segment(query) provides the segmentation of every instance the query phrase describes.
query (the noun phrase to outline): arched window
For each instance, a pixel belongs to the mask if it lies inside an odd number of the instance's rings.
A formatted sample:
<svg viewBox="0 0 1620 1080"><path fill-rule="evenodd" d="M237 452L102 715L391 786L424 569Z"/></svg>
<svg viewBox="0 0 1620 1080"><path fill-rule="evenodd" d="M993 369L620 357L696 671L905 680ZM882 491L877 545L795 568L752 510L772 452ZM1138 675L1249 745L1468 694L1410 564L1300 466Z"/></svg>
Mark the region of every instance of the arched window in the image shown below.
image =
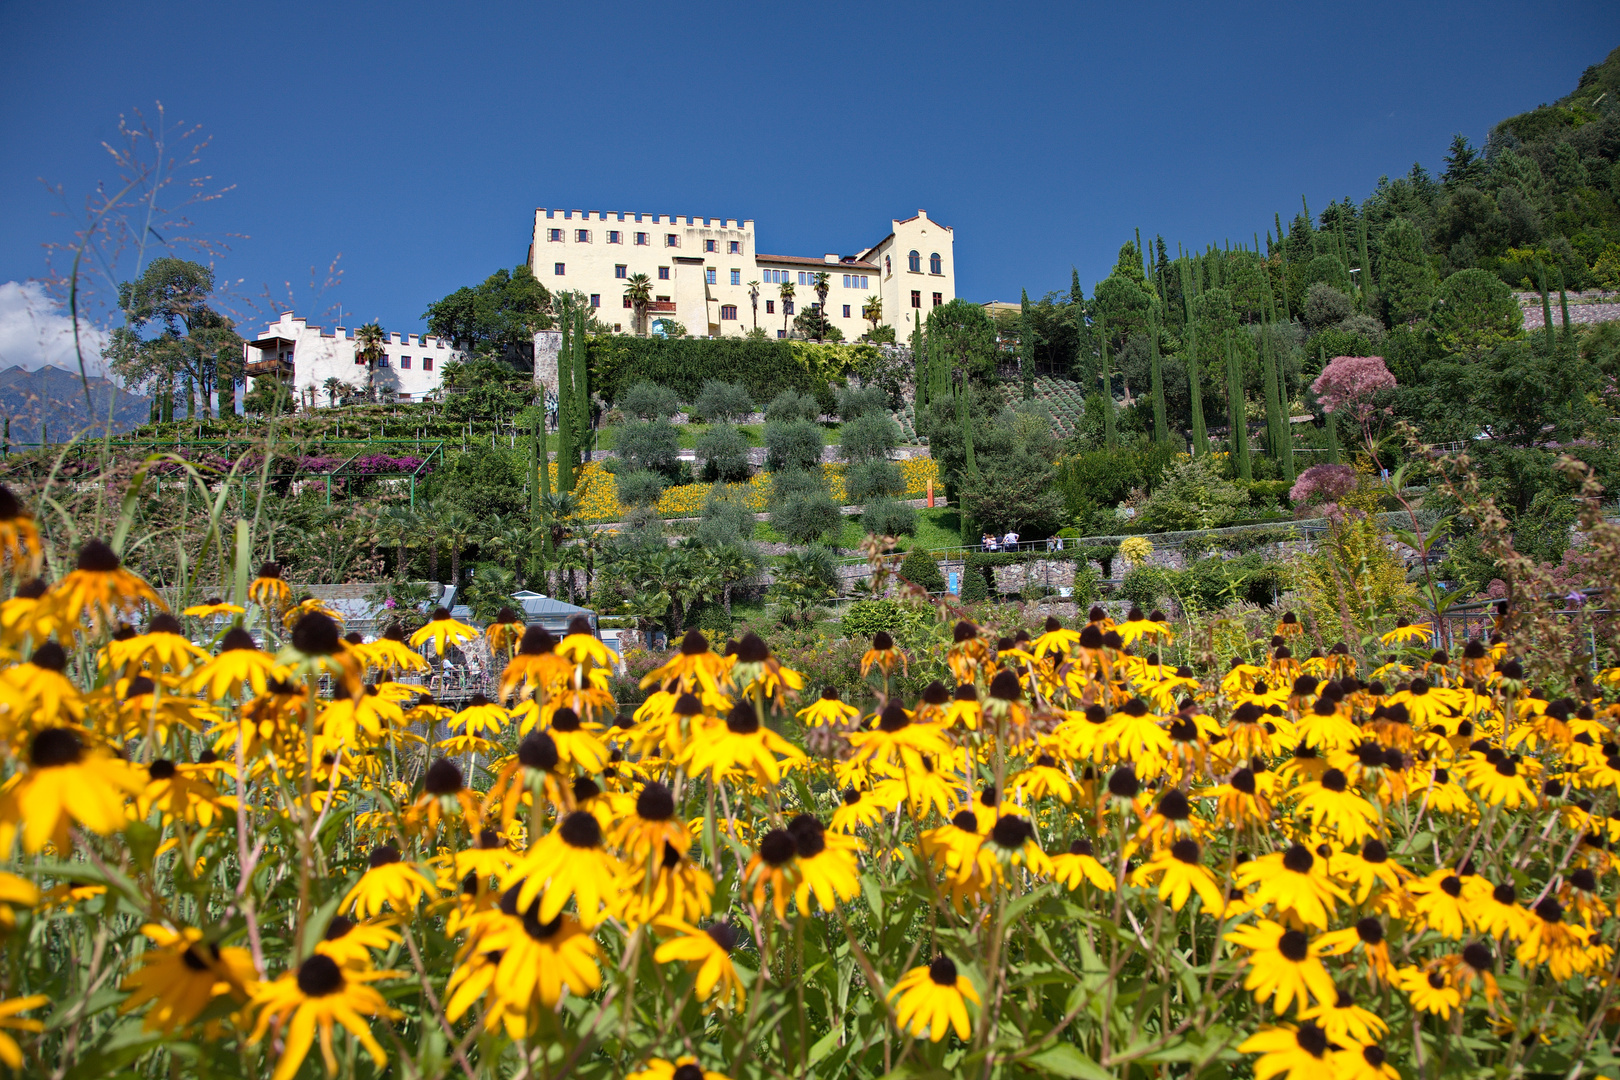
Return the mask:
<svg viewBox="0 0 1620 1080"><path fill-rule="evenodd" d="M942 274L942 261L939 253L932 253L930 256L930 273L935 274Z"/></svg>
<svg viewBox="0 0 1620 1080"><path fill-rule="evenodd" d="M885 275L892 275L892 261L891 257L886 255L885 258Z"/></svg>
<svg viewBox="0 0 1620 1080"><path fill-rule="evenodd" d="M909 269L913 272L920 272L921 268L920 261L920 255L918 251L914 250L909 252Z"/></svg>

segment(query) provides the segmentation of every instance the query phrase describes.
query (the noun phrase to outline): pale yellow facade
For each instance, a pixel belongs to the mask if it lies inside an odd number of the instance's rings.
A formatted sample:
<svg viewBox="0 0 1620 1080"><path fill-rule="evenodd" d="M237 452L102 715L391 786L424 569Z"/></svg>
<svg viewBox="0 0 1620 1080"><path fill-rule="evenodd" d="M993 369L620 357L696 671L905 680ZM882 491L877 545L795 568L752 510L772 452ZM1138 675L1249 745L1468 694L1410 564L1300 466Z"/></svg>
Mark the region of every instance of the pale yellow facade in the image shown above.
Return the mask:
<svg viewBox="0 0 1620 1080"><path fill-rule="evenodd" d="M790 333L794 316L818 300L813 283L816 272L828 273L827 317L851 341L872 328L862 311L869 296L881 298L883 323L894 326L901 341L909 335L917 318L955 298L953 232L919 212L911 218L891 221L890 233L877 243L852 255L790 256L758 252L753 220L538 208L535 213L529 264L535 275L548 289L576 291L591 297L598 321L626 333L642 331L624 297L630 276L646 274L655 300L646 321L669 317L697 336L741 336L757 325L775 338ZM781 297L784 283L794 286L791 301Z"/></svg>

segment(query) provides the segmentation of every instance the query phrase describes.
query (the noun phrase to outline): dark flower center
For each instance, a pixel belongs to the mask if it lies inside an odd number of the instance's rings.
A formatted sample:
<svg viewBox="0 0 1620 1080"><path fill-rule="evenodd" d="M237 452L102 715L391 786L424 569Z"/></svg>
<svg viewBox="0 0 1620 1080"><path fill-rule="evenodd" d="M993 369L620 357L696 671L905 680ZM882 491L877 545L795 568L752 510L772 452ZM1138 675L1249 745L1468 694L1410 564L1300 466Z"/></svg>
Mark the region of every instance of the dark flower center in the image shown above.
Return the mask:
<svg viewBox="0 0 1620 1080"><path fill-rule="evenodd" d="M1071 855L1084 856L1090 856L1094 857L1094 846L1091 840L1084 838L1073 840L1068 850Z"/></svg>
<svg viewBox="0 0 1620 1080"><path fill-rule="evenodd" d="M885 631L880 630L873 635L872 642L872 651L885 652L894 649L894 642L891 635Z"/></svg>
<svg viewBox="0 0 1620 1080"><path fill-rule="evenodd" d="M464 788L464 781L461 771L457 765L444 757L433 762L429 767L424 778L424 791L435 796L448 796L457 794Z"/></svg>
<svg viewBox="0 0 1620 1080"><path fill-rule="evenodd" d="M1449 896L1454 898L1459 897L1462 889L1462 883L1459 877L1455 875L1450 875L1443 879L1440 884L1441 890Z"/></svg>
<svg viewBox="0 0 1620 1080"><path fill-rule="evenodd" d="M575 710L566 706L561 706L554 712L550 725L553 730L566 733L579 731L581 726L580 718Z"/></svg>
<svg viewBox="0 0 1620 1080"><path fill-rule="evenodd" d="M853 805L859 802L862 796L860 792L852 786L845 788L842 797L844 805Z"/></svg>
<svg viewBox="0 0 1620 1080"><path fill-rule="evenodd" d="M1384 928L1377 918L1365 917L1357 922L1356 927L1358 938L1367 945L1376 946L1384 940Z"/></svg>
<svg viewBox="0 0 1620 1080"><path fill-rule="evenodd" d="M1033 836L1033 828L1026 819L1018 815L1004 815L997 820L990 833L991 840L998 846L1009 851L1021 849Z"/></svg>
<svg viewBox="0 0 1620 1080"><path fill-rule="evenodd" d="M221 652L245 650L250 651L258 650L251 633L240 627L232 627L225 635L222 642Z"/></svg>
<svg viewBox="0 0 1620 1080"><path fill-rule="evenodd" d="M562 839L571 847L578 849L600 848L602 840L600 825L594 815L584 810L575 810L567 815L559 829Z"/></svg>
<svg viewBox="0 0 1620 1080"><path fill-rule="evenodd" d="M738 935L736 929L728 922L721 921L712 923L704 930L719 948L728 954L736 948Z"/></svg>
<svg viewBox="0 0 1620 1080"><path fill-rule="evenodd" d="M706 637L696 629L688 630L682 641L681 652L685 655L692 656L705 654L710 651L710 645Z"/></svg>
<svg viewBox="0 0 1620 1080"><path fill-rule="evenodd" d="M316 953L304 961L299 967L296 980L299 991L309 997L323 997L340 992L346 984L340 966L326 954Z"/></svg>
<svg viewBox="0 0 1620 1080"><path fill-rule="evenodd" d="M1568 882L1576 889L1588 893L1596 891L1596 879L1592 869L1582 867L1572 872L1568 877Z"/></svg>
<svg viewBox="0 0 1620 1080"><path fill-rule="evenodd" d="M61 767L77 764L82 758L82 745L76 733L64 728L48 728L35 735L30 748L30 763L37 768Z"/></svg>
<svg viewBox="0 0 1620 1080"><path fill-rule="evenodd" d="M941 954L929 965L929 974L931 981L940 986L955 987L958 976L957 968L953 961Z"/></svg>
<svg viewBox="0 0 1620 1080"><path fill-rule="evenodd" d="M672 1074L671 1080L704 1080L704 1071L697 1065L689 1062L678 1066Z"/></svg>
<svg viewBox="0 0 1620 1080"><path fill-rule="evenodd" d="M82 547L77 558L77 569L81 571L108 573L118 570L121 564L119 558L107 543L100 540L91 540Z"/></svg>
<svg viewBox="0 0 1620 1080"><path fill-rule="evenodd" d="M1158 813L1169 820L1186 820L1190 815L1190 804L1185 794L1180 789L1172 789L1160 799L1157 809Z"/></svg>
<svg viewBox="0 0 1620 1080"><path fill-rule="evenodd" d="M1535 912L1545 923L1554 924L1562 922L1563 918L1563 905L1551 895L1542 899L1535 907Z"/></svg>
<svg viewBox="0 0 1620 1080"><path fill-rule="evenodd" d="M1300 1048L1316 1058L1321 1058L1327 1050L1328 1040L1326 1033L1312 1021L1307 1020L1301 1023L1296 1033L1296 1040Z"/></svg>
<svg viewBox="0 0 1620 1080"><path fill-rule="evenodd" d="M911 722L903 707L897 703L891 702L881 711L878 728L885 732L897 732L907 727Z"/></svg>
<svg viewBox="0 0 1620 1080"><path fill-rule="evenodd" d="M575 778L572 785L572 790L576 803L584 803L601 794L601 787L589 777L580 776Z"/></svg>
<svg viewBox="0 0 1620 1080"><path fill-rule="evenodd" d="M66 652L61 645L53 641L48 641L37 648L31 657L29 662L39 668L59 673L64 672L67 662Z"/></svg>
<svg viewBox="0 0 1620 1080"><path fill-rule="evenodd" d="M1231 787L1244 794L1253 796L1256 792L1256 785L1254 772L1247 767L1236 770L1229 781Z"/></svg>
<svg viewBox="0 0 1620 1080"><path fill-rule="evenodd" d="M989 687L989 693L994 698L1005 701L1018 701L1023 697L1022 689L1017 675L1009 669L1003 669L996 674Z"/></svg>
<svg viewBox="0 0 1620 1080"><path fill-rule="evenodd" d="M523 655L545 655L554 651L556 640L544 627L537 625L531 625L526 628L520 642L519 653Z"/></svg>
<svg viewBox="0 0 1620 1080"><path fill-rule="evenodd" d="M797 854L797 844L793 836L786 829L771 829L760 840L759 855L772 867L781 867Z"/></svg>
<svg viewBox="0 0 1620 1080"><path fill-rule="evenodd" d="M1308 873L1314 864L1315 858L1307 847L1301 844L1295 844L1286 851L1282 861L1285 868L1296 873Z"/></svg>
<svg viewBox="0 0 1620 1080"><path fill-rule="evenodd" d="M1387 861L1388 853L1387 848L1383 842L1375 838L1369 840L1363 844L1360 853L1363 860L1369 863L1380 864Z"/></svg>
<svg viewBox="0 0 1620 1080"><path fill-rule="evenodd" d="M960 810L952 818L952 824L959 829L973 833L977 833L977 818L972 810Z"/></svg>
<svg viewBox="0 0 1620 1080"><path fill-rule="evenodd" d="M349 919L340 915L334 915L330 921L324 936L325 940L338 940L347 935L353 928L355 924Z"/></svg>
<svg viewBox="0 0 1620 1080"><path fill-rule="evenodd" d="M401 854L398 849L391 845L384 844L374 848L370 854L368 861L371 868L375 868L400 862Z"/></svg>
<svg viewBox="0 0 1620 1080"><path fill-rule="evenodd" d="M1278 949L1285 958L1294 963L1302 963L1308 956L1309 939L1301 930L1291 929L1284 932L1278 943Z"/></svg>
<svg viewBox="0 0 1620 1080"><path fill-rule="evenodd" d="M156 781L172 779L176 773L176 767L172 761L165 759L156 759L148 766L148 770L150 779Z"/></svg>
<svg viewBox="0 0 1620 1080"><path fill-rule="evenodd" d="M1128 766L1121 766L1112 773L1108 782L1108 788L1111 794L1118 798L1133 799L1140 793L1140 783L1132 767Z"/></svg>
<svg viewBox="0 0 1620 1080"><path fill-rule="evenodd" d="M1516 901L1516 888L1510 884L1503 884L1495 887L1492 894L1496 903L1503 905L1513 905Z"/></svg>
<svg viewBox="0 0 1620 1080"><path fill-rule="evenodd" d="M1363 1048L1362 1055L1366 1063L1376 1069L1382 1067L1386 1059L1386 1052L1378 1045L1368 1045Z"/></svg>
<svg viewBox="0 0 1620 1080"><path fill-rule="evenodd" d="M342 644L338 626L329 616L319 612L308 612L299 618L291 633L291 643L296 650L307 656L330 656L340 651Z"/></svg>
<svg viewBox="0 0 1620 1080"><path fill-rule="evenodd" d="M536 731L527 736L519 745L517 754L520 764L528 768L543 771L549 771L555 768L559 760L558 750L553 739L544 732Z"/></svg>
<svg viewBox="0 0 1620 1080"><path fill-rule="evenodd" d="M736 655L738 662L753 664L762 663L770 658L770 650L764 641L757 633L749 632L737 643Z"/></svg>
<svg viewBox="0 0 1620 1080"><path fill-rule="evenodd" d="M1490 949L1482 943L1476 942L1463 947L1462 954L1464 961L1472 968L1477 971L1486 971L1492 966L1493 958Z"/></svg>
<svg viewBox="0 0 1620 1080"><path fill-rule="evenodd" d="M695 695L688 693L682 693L676 700L673 710L675 715L690 717L700 715L703 711L701 702Z"/></svg>
<svg viewBox="0 0 1620 1080"><path fill-rule="evenodd" d="M739 701L727 717L726 724L728 730L735 734L744 735L756 733L760 730L760 722L757 712L752 704L746 701Z"/></svg>
<svg viewBox="0 0 1620 1080"><path fill-rule="evenodd" d="M808 859L820 854L826 847L824 829L821 823L812 815L802 814L797 816L789 823L788 832L795 842L798 858Z"/></svg>
<svg viewBox="0 0 1620 1080"><path fill-rule="evenodd" d="M971 640L979 636L978 628L965 620L957 623L953 631L953 639L956 643L960 643Z"/></svg>
<svg viewBox="0 0 1620 1080"><path fill-rule="evenodd" d="M1341 770L1334 768L1330 768L1323 775L1321 782L1323 788L1336 793L1344 793L1347 789L1347 778Z"/></svg>
<svg viewBox="0 0 1620 1080"><path fill-rule="evenodd" d="M646 784L637 797L636 814L644 820L661 822L670 820L674 817L675 807L673 796L669 788L661 783L653 781Z"/></svg>
<svg viewBox="0 0 1620 1080"><path fill-rule="evenodd" d="M1170 850L1173 857L1179 861L1188 864L1195 865L1199 863L1201 854L1199 845L1191 839L1182 839L1173 844Z"/></svg>
<svg viewBox="0 0 1620 1080"><path fill-rule="evenodd" d="M199 973L210 971L210 966L207 960L197 953L195 946L188 946L181 954L181 958L186 967L191 970Z"/></svg>

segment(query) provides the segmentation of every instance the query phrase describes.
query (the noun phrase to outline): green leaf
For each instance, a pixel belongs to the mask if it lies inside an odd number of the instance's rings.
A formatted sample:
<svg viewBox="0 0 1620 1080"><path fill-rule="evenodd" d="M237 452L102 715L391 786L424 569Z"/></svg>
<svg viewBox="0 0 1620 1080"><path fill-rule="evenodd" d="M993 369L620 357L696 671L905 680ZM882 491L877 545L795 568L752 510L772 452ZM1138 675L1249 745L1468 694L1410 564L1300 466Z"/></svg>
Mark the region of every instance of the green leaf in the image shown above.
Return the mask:
<svg viewBox="0 0 1620 1080"><path fill-rule="evenodd" d="M1047 1075L1084 1080L1116 1080L1112 1074L1072 1045L1060 1043L1021 1061L1021 1065Z"/></svg>

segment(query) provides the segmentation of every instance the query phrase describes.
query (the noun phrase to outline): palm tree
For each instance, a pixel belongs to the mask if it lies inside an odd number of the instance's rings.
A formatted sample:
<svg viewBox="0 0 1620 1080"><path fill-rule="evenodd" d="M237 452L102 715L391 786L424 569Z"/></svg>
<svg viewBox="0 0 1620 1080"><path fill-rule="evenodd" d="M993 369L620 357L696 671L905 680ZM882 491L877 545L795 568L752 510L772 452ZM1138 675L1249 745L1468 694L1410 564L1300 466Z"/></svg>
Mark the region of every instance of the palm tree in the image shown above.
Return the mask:
<svg viewBox="0 0 1620 1080"><path fill-rule="evenodd" d="M646 336L646 311L652 297L652 282L645 273L637 273L628 278L626 287L623 295L631 301L633 313L633 322L639 335Z"/></svg>
<svg viewBox="0 0 1620 1080"><path fill-rule="evenodd" d="M560 575L566 574L568 598L570 603L577 603L575 570L584 571L587 567L588 561L586 552L581 545L576 543L564 546L558 552L555 565Z"/></svg>
<svg viewBox="0 0 1620 1080"><path fill-rule="evenodd" d="M789 309L795 293L794 284L790 281L783 281L780 287L780 297L782 302L784 326L783 330L785 335L788 324Z"/></svg>
<svg viewBox="0 0 1620 1080"><path fill-rule="evenodd" d="M348 385L338 378L334 376L324 380L322 386L328 396L329 407L336 407L339 403L339 399L343 392L349 389Z"/></svg>
<svg viewBox="0 0 1620 1080"><path fill-rule="evenodd" d="M825 333L825 329L828 325L826 299L830 289L830 273L822 270L813 274L813 289L818 297L817 341L820 341Z"/></svg>
<svg viewBox="0 0 1620 1080"><path fill-rule="evenodd" d="M872 324L872 331L874 336L882 317L882 302L880 296L870 295L863 304L862 311L862 316Z"/></svg>
<svg viewBox="0 0 1620 1080"><path fill-rule="evenodd" d="M728 544L712 552L710 556L722 595L724 610L729 621L731 615L732 589L736 585L752 577L758 572L759 560L757 553L753 549L737 544Z"/></svg>
<svg viewBox="0 0 1620 1080"><path fill-rule="evenodd" d="M471 514L457 507L450 507L440 518L440 534L449 547L451 562L451 584L460 585L461 556L464 548L476 540L481 530L480 522Z"/></svg>
<svg viewBox="0 0 1620 1080"><path fill-rule="evenodd" d="M395 550L396 562L395 577L403 580L407 571L407 548L415 545L421 529L421 519L413 509L406 505L392 505L384 508L382 516L381 526L385 541L392 544Z"/></svg>
<svg viewBox="0 0 1620 1080"><path fill-rule="evenodd" d="M426 546L428 554L428 578L437 584L439 578L439 562L440 548L443 538L442 522L444 515L450 511L449 504L441 498L425 503L417 515L419 527L419 542Z"/></svg>
<svg viewBox="0 0 1620 1080"><path fill-rule="evenodd" d="M775 570L775 581L770 590L779 604L791 609L801 622L809 622L816 604L837 594L832 581L835 572L827 548L808 548L792 552L783 557Z"/></svg>
<svg viewBox="0 0 1620 1080"><path fill-rule="evenodd" d="M760 282L757 280L752 280L747 283L749 287L749 294L752 308L753 328L758 329L757 319L759 299L760 292L759 287Z"/></svg>
<svg viewBox="0 0 1620 1080"><path fill-rule="evenodd" d="M366 388L368 401L373 397L375 368L384 356L384 344L386 339L383 330L378 322L373 321L363 325L356 331L357 359L364 361L367 366L367 384Z"/></svg>

